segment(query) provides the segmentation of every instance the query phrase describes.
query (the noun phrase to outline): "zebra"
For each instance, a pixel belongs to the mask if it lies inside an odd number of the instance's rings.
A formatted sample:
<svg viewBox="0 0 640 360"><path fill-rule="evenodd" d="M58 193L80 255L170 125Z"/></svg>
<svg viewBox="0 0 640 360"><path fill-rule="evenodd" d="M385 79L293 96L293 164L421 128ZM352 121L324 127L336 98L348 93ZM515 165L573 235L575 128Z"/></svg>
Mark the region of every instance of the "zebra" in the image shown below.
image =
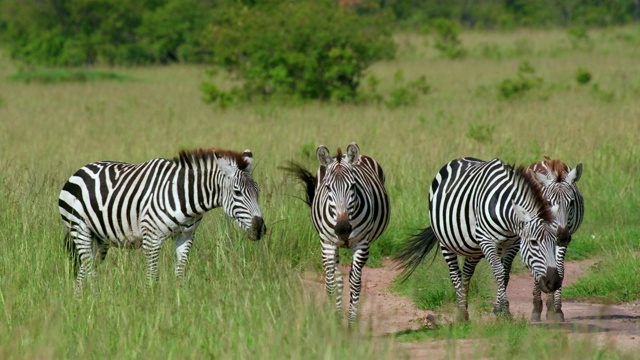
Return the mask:
<svg viewBox="0 0 640 360"><path fill-rule="evenodd" d="M385 187L385 176L382 168L376 160L361 153L358 145L354 142L348 145L345 155L338 147L336 158L331 157L329 150L323 144L317 148L316 153L320 166L315 176L310 172L294 162L289 162L289 166L281 168L292 174L306 185L306 202L311 208L311 215L314 226L320 236L322 249L322 260L325 273L325 286L328 297L335 298L336 311L342 316L342 301L343 279L339 267L339 248L350 248L353 256L349 277L350 287L350 304L348 314L349 325L355 322L357 315L357 307L360 295L362 270L368 259L370 245L383 234L389 222L390 208L389 200Z"/></svg>
<svg viewBox="0 0 640 360"><path fill-rule="evenodd" d="M431 185L429 193L429 209L431 226L426 228L403 244L396 259L405 281L439 240L441 251L449 267L449 274L457 294L457 321L468 321L467 298L469 282L479 261L484 257L490 262L498 287L494 311L496 315L510 316L506 291L512 262L519 249L524 263L532 272L541 290L548 293L559 289L563 279L558 270L556 255L557 238L554 218L559 206L551 206L542 196L540 184L533 179L531 172L523 166L515 168L497 159L486 161L468 157L450 161L437 174ZM458 254L465 257L462 274L457 260Z"/></svg>
<svg viewBox="0 0 640 360"><path fill-rule="evenodd" d="M73 263L73 267L77 275L75 285L77 295L81 292L85 276L93 277L95 262L104 260L110 246L125 248L143 248L146 259L146 272L148 284L158 280L158 257L162 242L170 236L174 237L176 253L175 275L182 279L195 232L206 212L216 207L222 206L226 214L234 219L242 229L248 231L251 239L259 240L267 230L258 203L259 188L250 174L253 155L248 149L243 152L199 148L191 150L182 150L173 160L158 158L138 164L110 161L100 161L88 164L76 171L63 186L58 199L59 210L65 229L65 242Z"/></svg>
<svg viewBox="0 0 640 360"><path fill-rule="evenodd" d="M573 170L560 160L544 156L545 160L531 164L528 168L533 171L542 187L543 196L552 204L557 204L559 209L556 219L558 230L558 238L564 237L563 241L567 246L557 246L557 257L559 276L564 277L564 259L568 244L571 240L571 235L575 233L583 220L584 210L583 198L576 184L580 180L582 173L582 166L580 162ZM564 322L564 314L562 310L561 287L552 294L547 294L547 320ZM534 281L533 292L533 309L531 319L535 321L540 321L543 304L541 297L541 291L538 284Z"/></svg>

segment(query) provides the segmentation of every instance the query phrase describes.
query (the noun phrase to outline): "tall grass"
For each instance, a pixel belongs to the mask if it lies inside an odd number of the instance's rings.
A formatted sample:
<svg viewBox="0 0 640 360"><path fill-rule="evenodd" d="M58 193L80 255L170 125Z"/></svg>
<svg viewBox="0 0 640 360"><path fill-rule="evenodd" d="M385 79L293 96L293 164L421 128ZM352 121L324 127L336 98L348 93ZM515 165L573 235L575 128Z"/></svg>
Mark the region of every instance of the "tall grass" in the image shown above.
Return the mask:
<svg viewBox="0 0 640 360"><path fill-rule="evenodd" d="M633 28L593 33L593 50L563 48L566 34L560 31L505 34L469 34L462 37L463 45L472 49L465 60L445 61L423 46L421 40L407 36L403 41L415 46L392 61L377 64L370 71L381 79L380 92L393 88L393 74L401 68L407 80L424 75L433 89L415 105L393 109L380 105L311 104L291 106L257 105L219 110L202 103L197 85L206 77L202 66L114 69L118 73L141 81L38 84L0 81L0 298L0 357L54 358L100 356L122 358L186 357L191 358L396 358L398 353L392 340L371 339L367 330L349 333L335 318L330 304L300 282L300 272L320 270L320 247L305 204L294 197L302 195L302 189L276 168L287 160L299 161L316 171L315 147L322 143L333 149L356 140L364 153L377 159L385 169L392 211L389 229L372 247L371 265L379 265L381 257L393 254L402 240L428 223L428 188L435 173L445 162L458 157L501 158L508 162L527 163L540 160L543 155L562 158L572 166L582 161L585 170L579 184L586 201L586 216L567 253L616 258L616 252L601 252L613 238L621 251L638 251L637 233L626 230L639 223L638 203L640 108L636 99L640 89L640 72L635 65L637 57ZM57 211L57 195L62 185L77 168L96 160L139 162L158 157L174 157L180 149L201 146L254 151L255 163L253 175L261 188L260 204L270 233L261 242L252 242L217 209L206 216L196 235L185 282L178 288L172 274L173 259L172 240L163 247L159 283L150 289L144 286L144 259L140 251L112 249L99 269L93 289L76 301L72 295L73 282L62 244L62 228ZM523 60L529 61L543 79L546 95L526 96L515 101L502 101L495 96L499 82L514 75ZM431 268L419 269L411 286L427 288L445 294L427 306L449 306L452 292L441 257ZM521 37L536 42L535 52L490 58L473 49L485 40L503 50ZM493 297L493 277L479 267L471 306L483 309L486 293ZM587 67L602 90L616 93L605 101L591 90L573 83L577 66ZM16 65L0 56L0 79L15 73ZM614 277L625 275L619 270L609 273L605 266L600 273Z"/></svg>

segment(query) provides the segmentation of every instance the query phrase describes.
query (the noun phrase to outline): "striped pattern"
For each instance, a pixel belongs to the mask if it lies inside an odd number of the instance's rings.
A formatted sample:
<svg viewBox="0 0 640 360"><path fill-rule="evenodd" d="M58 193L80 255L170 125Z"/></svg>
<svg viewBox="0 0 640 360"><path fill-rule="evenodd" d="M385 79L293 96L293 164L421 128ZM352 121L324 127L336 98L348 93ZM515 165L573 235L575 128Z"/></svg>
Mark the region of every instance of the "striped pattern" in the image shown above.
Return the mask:
<svg viewBox="0 0 640 360"><path fill-rule="evenodd" d="M559 208L556 219L558 230L558 241L557 258L559 275L564 276L564 259L567 247L571 240L571 236L578 230L584 215L584 200L576 184L582 176L582 163L572 169L560 160L544 156L546 160L534 163L529 167L535 174L538 181L542 186L543 196L553 205L558 205ZM564 314L562 310L561 287L552 294L547 294L547 320L564 321ZM538 322L541 318L543 303L541 297L541 291L538 284L534 282L533 293L533 303L532 320Z"/></svg>
<svg viewBox="0 0 640 360"><path fill-rule="evenodd" d="M80 292L85 276L94 274L94 262L105 259L109 246L143 248L146 256L148 281L157 280L157 271L159 251L164 240L171 236L175 237L176 255L175 273L179 277L183 275L194 234L205 212L219 206L257 241L266 230L258 204L258 186L249 174L253 155L248 149L243 153L210 149L198 149L190 151L182 151L174 160L156 159L139 164L107 161L94 162L83 167L67 180L59 196L59 210L67 232L67 247L71 254L77 271L76 290Z"/></svg>
<svg viewBox="0 0 640 360"><path fill-rule="evenodd" d="M432 183L429 194L429 207L431 226L409 240L402 248L398 257L405 278L409 276L438 242L448 265L451 279L456 291L458 303L458 319L464 321L468 319L467 300L469 282L479 261L485 257L489 262L498 285L494 313L509 315L509 305L506 295L510 268L517 251L521 250L523 262L532 272L536 281L545 292L554 291L561 286L562 280L557 271L556 252L556 231L553 220L557 207L551 208L541 195L540 186L524 167L513 168L496 158L487 162L472 158L464 158L450 161L438 173ZM457 256L465 256L462 273L459 267Z"/></svg>
<svg viewBox="0 0 640 360"><path fill-rule="evenodd" d="M373 158L361 154L357 143L351 143L343 155L339 147L337 156L333 158L326 147L321 146L316 150L320 166L315 176L297 164L291 163L286 169L306 184L307 194L307 202L310 206L313 223L321 239L323 264L325 272L326 291L329 297L335 299L337 313L342 314L342 299L343 279L339 267L339 247L350 248L353 256L349 277L350 289L350 304L348 314L349 324L353 323L357 316L357 306L360 296L362 270L368 259L370 246L385 230L389 221L390 208L389 201L384 185L385 179L383 170Z"/></svg>

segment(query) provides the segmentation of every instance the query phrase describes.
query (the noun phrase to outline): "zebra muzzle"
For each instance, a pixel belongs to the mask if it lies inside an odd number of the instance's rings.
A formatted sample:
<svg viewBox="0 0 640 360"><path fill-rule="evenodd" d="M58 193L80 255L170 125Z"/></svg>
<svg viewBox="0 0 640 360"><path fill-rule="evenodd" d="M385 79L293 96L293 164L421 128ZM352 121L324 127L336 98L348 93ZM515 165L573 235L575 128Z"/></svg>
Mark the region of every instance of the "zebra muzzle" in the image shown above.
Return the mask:
<svg viewBox="0 0 640 360"><path fill-rule="evenodd" d="M254 216L252 219L250 233L250 238L253 240L260 240L262 236L266 233L267 229L262 217Z"/></svg>
<svg viewBox="0 0 640 360"><path fill-rule="evenodd" d="M347 241L352 231L352 227L348 219L348 214L342 214L338 216L336 226L334 227L334 231L336 235L339 239L343 241Z"/></svg>
<svg viewBox="0 0 640 360"><path fill-rule="evenodd" d="M541 290L546 293L552 293L559 289L562 285L563 279L559 274L556 268L548 267L545 275L540 278L538 283Z"/></svg>

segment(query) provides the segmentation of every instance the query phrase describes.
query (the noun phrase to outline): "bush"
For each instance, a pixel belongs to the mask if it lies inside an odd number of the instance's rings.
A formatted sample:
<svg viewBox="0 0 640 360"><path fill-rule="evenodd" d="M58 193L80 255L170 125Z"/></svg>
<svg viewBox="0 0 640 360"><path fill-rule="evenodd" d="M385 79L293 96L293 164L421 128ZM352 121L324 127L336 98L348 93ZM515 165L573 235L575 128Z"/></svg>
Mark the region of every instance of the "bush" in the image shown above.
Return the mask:
<svg viewBox="0 0 640 360"><path fill-rule="evenodd" d="M340 8L336 1L326 0L320 1L306 0L295 2L270 1L253 7L231 7L219 12L214 24L208 26L202 39L202 45L211 51L211 62L220 65L244 82L242 93L248 99L255 97L270 98L276 95L294 96L298 98L343 101L356 100L364 70L375 60L393 56L395 48L389 33L384 27L379 16L359 16L353 11Z"/></svg>
<svg viewBox="0 0 640 360"><path fill-rule="evenodd" d="M452 21L445 19L437 19L432 22L430 28L436 33L436 37L434 47L444 56L452 59L461 58L465 56L467 52L463 47L459 38L460 29L460 25Z"/></svg>
<svg viewBox="0 0 640 360"><path fill-rule="evenodd" d="M592 77L591 73L587 70L583 68L579 68L576 72L575 78L577 82L581 85L587 84L592 78Z"/></svg>
<svg viewBox="0 0 640 360"><path fill-rule="evenodd" d="M517 76L515 79L509 78L503 80L498 86L498 97L502 99L509 99L521 97L526 93L542 84L542 78L537 77L535 74L535 70L527 61L521 63L519 67Z"/></svg>
<svg viewBox="0 0 640 360"><path fill-rule="evenodd" d="M413 81L405 82L404 77L404 73L400 70L394 74L395 88L390 92L390 97L386 100L384 102L387 107L391 109L415 104L417 102L419 94L426 95L430 90L430 86L427 82L424 75Z"/></svg>

